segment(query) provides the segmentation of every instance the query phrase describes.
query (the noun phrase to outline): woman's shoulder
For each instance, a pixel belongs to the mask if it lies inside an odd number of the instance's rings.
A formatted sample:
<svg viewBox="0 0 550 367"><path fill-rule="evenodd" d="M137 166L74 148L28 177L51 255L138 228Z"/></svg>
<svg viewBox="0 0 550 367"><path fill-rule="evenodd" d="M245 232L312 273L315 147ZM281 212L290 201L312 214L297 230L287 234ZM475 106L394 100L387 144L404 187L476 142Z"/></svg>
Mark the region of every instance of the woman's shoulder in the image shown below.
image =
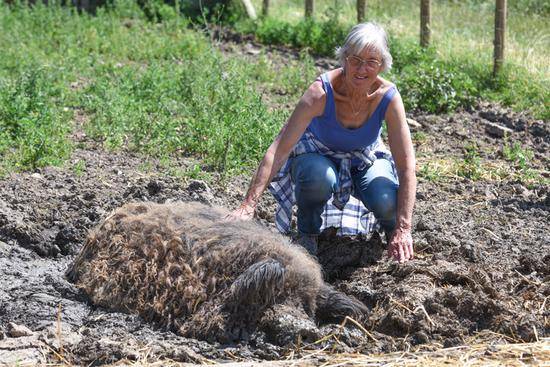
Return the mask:
<svg viewBox="0 0 550 367"><path fill-rule="evenodd" d="M301 102L313 108L316 112L316 116L320 116L324 112L325 106L327 99L327 87L333 88L330 86L326 87L325 82L332 84L334 78L341 72L340 68L328 71L316 78L314 82L310 85L304 94L302 98Z"/></svg>
<svg viewBox="0 0 550 367"><path fill-rule="evenodd" d="M341 68L337 68L335 69L331 69L324 73L326 79L331 86L332 86L336 85L334 84L340 82L339 78L343 75L343 69Z"/></svg>
<svg viewBox="0 0 550 367"><path fill-rule="evenodd" d="M378 75L377 80L378 88L382 90L383 90L387 91L391 89L395 89L397 92L397 86L392 82L386 79L379 76Z"/></svg>
<svg viewBox="0 0 550 367"><path fill-rule="evenodd" d="M303 95L302 100L313 106L314 105L324 105L326 98L326 92L323 85L321 78L320 77L314 81L308 88Z"/></svg>

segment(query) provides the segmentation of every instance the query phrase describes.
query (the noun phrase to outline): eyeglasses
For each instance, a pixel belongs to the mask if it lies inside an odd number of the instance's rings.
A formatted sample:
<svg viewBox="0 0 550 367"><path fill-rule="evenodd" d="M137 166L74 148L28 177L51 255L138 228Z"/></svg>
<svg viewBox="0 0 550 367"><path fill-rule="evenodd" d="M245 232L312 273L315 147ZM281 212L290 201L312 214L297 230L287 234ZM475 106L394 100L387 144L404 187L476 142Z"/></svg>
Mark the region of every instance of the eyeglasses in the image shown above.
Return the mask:
<svg viewBox="0 0 550 367"><path fill-rule="evenodd" d="M382 63L374 59L364 60L357 56L354 55L346 57L346 59L350 66L354 68L359 68L364 64L368 70L375 70L382 65Z"/></svg>

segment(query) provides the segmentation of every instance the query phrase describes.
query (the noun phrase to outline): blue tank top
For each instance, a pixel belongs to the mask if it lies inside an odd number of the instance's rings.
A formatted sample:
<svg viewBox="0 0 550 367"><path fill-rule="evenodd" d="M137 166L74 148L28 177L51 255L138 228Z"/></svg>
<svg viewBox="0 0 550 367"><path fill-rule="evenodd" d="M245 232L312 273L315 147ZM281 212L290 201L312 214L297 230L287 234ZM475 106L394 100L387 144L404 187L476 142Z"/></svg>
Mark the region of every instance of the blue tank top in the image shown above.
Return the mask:
<svg viewBox="0 0 550 367"><path fill-rule="evenodd" d="M327 73L321 75L321 79L326 95L326 102L323 115L313 118L306 130L311 132L314 136L333 151L344 152L365 148L376 141L380 135L384 118L388 105L397 91L394 85L385 93L372 115L364 122L362 126L356 129L350 129L343 127L341 123L337 120L336 111L332 87L328 79Z"/></svg>

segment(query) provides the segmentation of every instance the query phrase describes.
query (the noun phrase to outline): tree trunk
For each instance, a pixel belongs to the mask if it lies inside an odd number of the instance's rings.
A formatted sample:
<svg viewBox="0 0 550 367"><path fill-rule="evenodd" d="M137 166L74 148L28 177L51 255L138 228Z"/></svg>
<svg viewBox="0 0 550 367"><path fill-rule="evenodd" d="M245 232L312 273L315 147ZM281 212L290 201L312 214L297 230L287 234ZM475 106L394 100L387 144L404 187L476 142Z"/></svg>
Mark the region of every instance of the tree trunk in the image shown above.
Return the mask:
<svg viewBox="0 0 550 367"><path fill-rule="evenodd" d="M428 47L430 43L431 33L431 24L430 26L431 17L430 0L421 0L421 10L420 19L421 17L420 43L421 47Z"/></svg>
<svg viewBox="0 0 550 367"><path fill-rule="evenodd" d="M256 12L252 3L250 0L242 0L242 2L246 10L247 14L249 18L254 20L258 18L257 17Z"/></svg>
<svg viewBox="0 0 550 367"><path fill-rule="evenodd" d="M505 38L506 22L506 16L507 0L496 0L495 17L495 29L494 52L494 61L493 76L495 76L499 73L501 68L504 61Z"/></svg>
<svg viewBox="0 0 550 367"><path fill-rule="evenodd" d="M306 18L310 18L313 16L314 8L314 0L305 0L305 16Z"/></svg>
<svg viewBox="0 0 550 367"><path fill-rule="evenodd" d="M357 22L360 23L364 22L365 18L365 14L366 0L357 0L356 4L357 10Z"/></svg>
<svg viewBox="0 0 550 367"><path fill-rule="evenodd" d="M269 0L263 0L262 9L262 15L265 17L267 17L269 12Z"/></svg>

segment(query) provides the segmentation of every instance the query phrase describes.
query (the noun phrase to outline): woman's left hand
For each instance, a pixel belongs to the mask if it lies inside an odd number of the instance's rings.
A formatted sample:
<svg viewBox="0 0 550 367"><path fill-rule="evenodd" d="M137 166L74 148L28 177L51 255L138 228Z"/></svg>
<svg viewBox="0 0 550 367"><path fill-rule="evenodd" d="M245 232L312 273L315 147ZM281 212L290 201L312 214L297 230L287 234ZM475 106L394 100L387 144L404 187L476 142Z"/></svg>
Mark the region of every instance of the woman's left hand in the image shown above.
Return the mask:
<svg viewBox="0 0 550 367"><path fill-rule="evenodd" d="M403 229L397 228L392 234L389 242L388 249L388 256L402 263L414 258L413 246L413 242L411 233L410 229Z"/></svg>

